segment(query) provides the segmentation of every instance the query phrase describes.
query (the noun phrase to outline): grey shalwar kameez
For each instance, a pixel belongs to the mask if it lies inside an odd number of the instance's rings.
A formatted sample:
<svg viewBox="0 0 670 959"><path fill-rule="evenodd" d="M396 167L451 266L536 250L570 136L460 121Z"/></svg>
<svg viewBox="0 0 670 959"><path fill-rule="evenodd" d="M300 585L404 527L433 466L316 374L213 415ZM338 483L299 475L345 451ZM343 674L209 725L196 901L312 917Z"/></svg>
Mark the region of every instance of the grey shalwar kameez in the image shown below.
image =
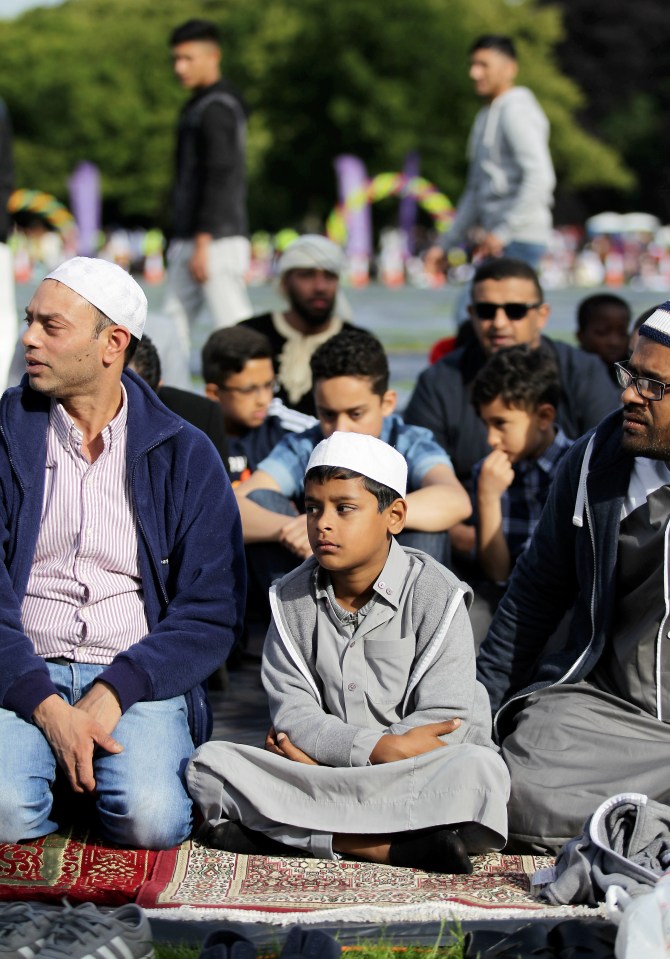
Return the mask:
<svg viewBox="0 0 670 959"><path fill-rule="evenodd" d="M257 748L223 742L207 743L196 752L186 773L190 790L210 825L228 818L320 857L333 858L332 834L388 834L454 823L473 823L464 835L470 852L504 846L507 827L508 773L490 738L490 708L484 688L475 679L475 653L465 600L470 598L469 588L423 552L402 548L393 540L386 564L375 584L373 598L355 615L337 605L328 577L312 557L282 580L270 591L273 620L265 644L262 674L275 730L285 732L293 743L318 762L318 767L294 762ZM416 757L382 765L369 765L369 755L383 733L402 734L414 726L460 717L462 725L446 738L448 746Z"/></svg>
<svg viewBox="0 0 670 959"><path fill-rule="evenodd" d="M622 506L618 534L613 625L602 656L587 677L579 683L556 685L530 694L517 718L515 731L504 739L502 753L511 773L512 794L509 806L510 834L517 851L556 851L581 832L584 822L607 797L634 790L667 805L670 801L670 776L667 769L670 752L670 648L668 643L670 614L669 560L670 516L670 470L664 462L637 457L632 470L628 490Z"/></svg>

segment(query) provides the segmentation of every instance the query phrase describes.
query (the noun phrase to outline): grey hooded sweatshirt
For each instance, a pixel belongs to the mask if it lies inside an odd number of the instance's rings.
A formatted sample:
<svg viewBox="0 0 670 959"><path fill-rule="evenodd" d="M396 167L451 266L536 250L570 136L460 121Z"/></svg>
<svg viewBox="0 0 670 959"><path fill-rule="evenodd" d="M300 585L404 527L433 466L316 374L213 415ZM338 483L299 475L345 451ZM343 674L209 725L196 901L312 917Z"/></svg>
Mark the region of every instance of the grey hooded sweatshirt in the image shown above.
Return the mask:
<svg viewBox="0 0 670 959"><path fill-rule="evenodd" d="M547 244L552 226L553 193L556 181L548 146L549 122L533 93L526 87L512 87L478 112L469 138L468 153L470 163L466 188L460 200L452 226L441 242L445 248L464 243L475 227L497 234L504 245L515 242Z"/></svg>

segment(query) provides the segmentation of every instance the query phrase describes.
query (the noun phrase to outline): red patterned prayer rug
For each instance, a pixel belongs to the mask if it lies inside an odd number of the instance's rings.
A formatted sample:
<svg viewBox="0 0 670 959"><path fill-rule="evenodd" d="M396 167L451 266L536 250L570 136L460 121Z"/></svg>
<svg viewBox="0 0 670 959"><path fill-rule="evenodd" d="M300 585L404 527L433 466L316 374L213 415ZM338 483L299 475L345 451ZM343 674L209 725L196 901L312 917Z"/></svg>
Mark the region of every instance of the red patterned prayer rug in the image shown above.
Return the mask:
<svg viewBox="0 0 670 959"><path fill-rule="evenodd" d="M151 875L158 854L154 851L119 848L114 845L87 841L87 833L63 832L20 844L0 843L0 900L61 901L65 896L71 902L87 901L113 906L134 901L141 886Z"/></svg>
<svg viewBox="0 0 670 959"><path fill-rule="evenodd" d="M492 854L476 857L474 874L467 876L449 876L359 862L236 855L187 842L174 850L159 853L152 879L143 886L136 902L147 908L190 907L194 909L212 908L256 911L268 914L358 907L400 907L431 903L450 903L493 910L504 909L538 910L544 907L530 892L531 874L553 861L546 858Z"/></svg>

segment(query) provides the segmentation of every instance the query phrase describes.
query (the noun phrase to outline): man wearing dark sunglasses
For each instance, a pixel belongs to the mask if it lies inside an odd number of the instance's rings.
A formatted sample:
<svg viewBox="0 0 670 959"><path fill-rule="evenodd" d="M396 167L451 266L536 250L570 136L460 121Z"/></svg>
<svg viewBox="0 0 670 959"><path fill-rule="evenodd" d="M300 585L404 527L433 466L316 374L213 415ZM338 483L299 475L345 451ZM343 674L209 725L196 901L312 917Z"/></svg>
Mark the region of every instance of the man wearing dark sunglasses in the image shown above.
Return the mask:
<svg viewBox="0 0 670 959"><path fill-rule="evenodd" d="M607 417L593 433L580 439L566 454L528 551L520 558L478 657L478 676L488 690L496 717L496 730L511 774L510 835L515 851L555 851L581 832L585 820L607 798L632 791L666 804L670 799L667 758L670 753L670 602L668 591L670 568L670 300L646 318L630 361L616 365L623 408ZM568 644L551 650L546 641L569 608L572 612Z"/></svg>
<svg viewBox="0 0 670 959"><path fill-rule="evenodd" d="M501 349L522 344L549 350L559 369L562 390L557 413L557 423L569 438L576 439L619 405L619 394L599 358L542 335L550 314L535 270L525 262L505 257L485 261L477 270L473 279L469 311L475 335L473 341L449 354L421 373L405 413L406 422L430 428L451 457L459 481L468 485L473 464L487 455L486 431L470 402L471 382L489 357ZM461 545L465 552L469 546L467 539Z"/></svg>

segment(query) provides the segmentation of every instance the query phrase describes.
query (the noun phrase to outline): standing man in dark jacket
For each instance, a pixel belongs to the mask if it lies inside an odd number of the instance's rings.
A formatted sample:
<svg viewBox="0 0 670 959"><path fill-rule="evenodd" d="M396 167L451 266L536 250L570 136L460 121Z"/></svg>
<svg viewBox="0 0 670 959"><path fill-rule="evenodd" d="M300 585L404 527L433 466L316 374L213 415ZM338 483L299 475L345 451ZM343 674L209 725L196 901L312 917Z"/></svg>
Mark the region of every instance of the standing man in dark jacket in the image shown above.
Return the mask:
<svg viewBox="0 0 670 959"><path fill-rule="evenodd" d="M11 253L7 243L10 230L10 217L7 207L13 188L12 133L10 118L5 102L0 99L0 345L0 391L5 388L10 365L13 356L17 333L17 315L15 297L14 273Z"/></svg>
<svg viewBox="0 0 670 959"><path fill-rule="evenodd" d="M123 371L143 330L148 303L139 285L117 265L79 256L62 264L41 283L28 306L23 341L27 374L20 387L7 390L0 401L0 764L0 841L18 842L55 831L51 789L58 765L75 793L94 793L102 837L123 845L159 849L177 845L191 833L192 807L182 774L195 745L208 737L208 711L203 682L225 659L240 628L244 606L245 574L239 515L220 457L201 432L170 412L137 375Z"/></svg>
<svg viewBox="0 0 670 959"><path fill-rule="evenodd" d="M179 385L187 385L190 354L190 327L202 306L206 304L215 328L227 326L251 315L252 310L245 284L245 274L249 266L250 252L246 206L246 109L237 90L221 76L219 31L215 24L205 20L189 20L175 29L170 38L174 71L181 85L193 94L183 107L178 123L173 201L173 237L168 254L168 288L165 311L173 319L182 343L185 378Z"/></svg>
<svg viewBox="0 0 670 959"><path fill-rule="evenodd" d="M624 409L607 417L590 436L585 436L566 454L528 551L520 559L479 654L477 675L488 689L494 711L503 703L495 723L511 775L510 838L516 851L555 851L582 831L584 821L606 798L633 790L661 803L670 803L670 691L669 600L670 425L670 300L652 314L641 327L639 341L628 363L617 365ZM548 641L562 617L573 608L568 641L556 649Z"/></svg>

